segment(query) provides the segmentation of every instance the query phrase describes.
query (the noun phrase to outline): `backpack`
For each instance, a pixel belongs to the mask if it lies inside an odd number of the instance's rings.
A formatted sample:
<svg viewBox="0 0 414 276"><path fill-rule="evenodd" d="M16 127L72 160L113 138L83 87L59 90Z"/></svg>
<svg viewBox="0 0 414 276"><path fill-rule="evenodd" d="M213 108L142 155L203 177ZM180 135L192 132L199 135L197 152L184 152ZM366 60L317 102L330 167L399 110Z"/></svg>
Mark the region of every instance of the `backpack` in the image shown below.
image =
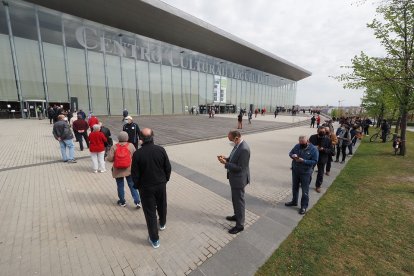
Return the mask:
<svg viewBox="0 0 414 276"><path fill-rule="evenodd" d="M124 144L126 145L117 144L116 147L116 149L114 155L114 168L121 169L125 169L131 166L131 154L129 150L129 143Z"/></svg>

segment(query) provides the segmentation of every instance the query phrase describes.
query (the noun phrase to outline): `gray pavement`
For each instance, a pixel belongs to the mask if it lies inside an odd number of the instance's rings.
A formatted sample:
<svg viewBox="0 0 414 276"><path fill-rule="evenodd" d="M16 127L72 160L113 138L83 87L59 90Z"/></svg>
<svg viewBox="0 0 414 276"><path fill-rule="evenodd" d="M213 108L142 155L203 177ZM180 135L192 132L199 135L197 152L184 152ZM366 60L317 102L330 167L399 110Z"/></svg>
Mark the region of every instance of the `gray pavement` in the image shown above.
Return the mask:
<svg viewBox="0 0 414 276"><path fill-rule="evenodd" d="M231 235L226 232L232 226L224 217L232 214L231 194L224 169L215 158L219 154L228 155L231 149L226 136L229 129L235 126L235 117L224 115L213 119L202 116L174 116L138 118L139 125L154 127L157 141L164 144L173 165L172 179L167 186L168 200L167 229L160 233L161 247L155 251L147 242L147 231L142 210L136 210L127 192L127 208L117 206L116 184L110 173L93 174L88 151L80 152L77 144L75 153L79 163L69 164L59 162L60 156L59 146L51 134L51 127L47 120L1 120L0 157L0 275L239 275L252 275L288 235L302 218L295 208L285 208L282 203L290 199L291 189L290 159L287 155L300 134L312 134L317 130L308 128L308 117L274 116L257 117L250 128L245 124L243 137L250 146L252 183L246 188L246 229L238 235ZM325 178L322 195L311 190L311 207L323 194L343 166L334 162L330 177ZM105 123L116 135L119 118L105 118Z"/></svg>

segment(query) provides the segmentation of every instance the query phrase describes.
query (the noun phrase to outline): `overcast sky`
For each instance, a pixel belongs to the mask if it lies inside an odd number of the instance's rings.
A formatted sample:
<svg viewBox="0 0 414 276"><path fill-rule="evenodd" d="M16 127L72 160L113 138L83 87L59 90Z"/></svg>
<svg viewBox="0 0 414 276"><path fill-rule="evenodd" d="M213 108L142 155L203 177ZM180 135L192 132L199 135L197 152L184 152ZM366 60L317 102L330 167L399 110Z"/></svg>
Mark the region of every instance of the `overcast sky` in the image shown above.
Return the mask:
<svg viewBox="0 0 414 276"><path fill-rule="evenodd" d="M164 0L162 1L237 36L312 72L312 76L298 82L297 105L332 105L337 106L339 100L344 100L342 106L360 105L362 95L362 91L343 89L342 85L328 76L338 75L346 71L339 66L351 65L351 58L363 51L374 56L383 56L383 50L374 36L372 31L365 26L375 17L375 5L370 1L363 3L359 0L227 0Z"/></svg>

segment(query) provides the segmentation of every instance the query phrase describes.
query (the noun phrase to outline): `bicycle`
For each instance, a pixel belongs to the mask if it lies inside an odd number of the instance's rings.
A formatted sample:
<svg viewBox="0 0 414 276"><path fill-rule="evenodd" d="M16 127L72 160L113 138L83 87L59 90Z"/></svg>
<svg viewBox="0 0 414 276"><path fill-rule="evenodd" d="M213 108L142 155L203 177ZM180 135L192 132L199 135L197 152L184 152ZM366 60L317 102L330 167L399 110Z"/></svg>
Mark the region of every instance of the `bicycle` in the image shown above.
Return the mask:
<svg viewBox="0 0 414 276"><path fill-rule="evenodd" d="M380 129L377 133L373 134L370 138L370 142L382 142L382 132ZM386 142L391 142L393 137L390 132L389 130L386 135Z"/></svg>

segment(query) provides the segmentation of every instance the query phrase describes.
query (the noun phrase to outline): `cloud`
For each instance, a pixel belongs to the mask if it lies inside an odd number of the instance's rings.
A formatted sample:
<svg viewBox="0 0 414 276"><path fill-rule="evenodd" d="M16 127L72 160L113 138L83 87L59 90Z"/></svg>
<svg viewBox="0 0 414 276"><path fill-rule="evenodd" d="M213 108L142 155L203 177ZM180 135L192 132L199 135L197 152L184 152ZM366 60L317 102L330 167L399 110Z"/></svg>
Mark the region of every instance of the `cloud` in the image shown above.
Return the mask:
<svg viewBox="0 0 414 276"><path fill-rule="evenodd" d="M314 74L310 77L298 82L297 105L337 105L339 100L344 100L344 105L359 105L363 92L343 89L342 84L328 76L338 75L346 71L340 67L344 65L350 65L353 57L363 51L370 55L383 56L384 51L370 29L365 26L375 17L375 7L372 3L356 4L356 0L343 0L339 1L325 0L280 0L276 1L260 0L251 1L245 0L195 0L191 1L183 0L163 0L173 6L260 47L308 70Z"/></svg>

